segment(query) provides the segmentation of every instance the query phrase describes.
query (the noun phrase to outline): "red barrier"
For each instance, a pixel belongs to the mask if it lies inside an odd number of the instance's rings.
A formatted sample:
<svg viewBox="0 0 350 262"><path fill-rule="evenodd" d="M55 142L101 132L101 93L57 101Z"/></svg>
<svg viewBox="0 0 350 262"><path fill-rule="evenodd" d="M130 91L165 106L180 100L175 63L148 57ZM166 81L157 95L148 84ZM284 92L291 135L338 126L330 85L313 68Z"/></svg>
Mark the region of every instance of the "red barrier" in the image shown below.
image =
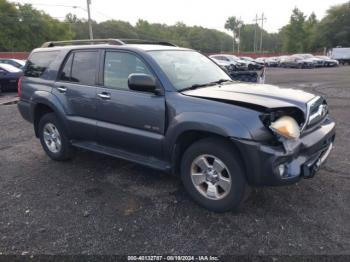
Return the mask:
<svg viewBox="0 0 350 262"><path fill-rule="evenodd" d="M8 58L17 59L26 60L28 58L29 54L29 52L0 52L0 58Z"/></svg>

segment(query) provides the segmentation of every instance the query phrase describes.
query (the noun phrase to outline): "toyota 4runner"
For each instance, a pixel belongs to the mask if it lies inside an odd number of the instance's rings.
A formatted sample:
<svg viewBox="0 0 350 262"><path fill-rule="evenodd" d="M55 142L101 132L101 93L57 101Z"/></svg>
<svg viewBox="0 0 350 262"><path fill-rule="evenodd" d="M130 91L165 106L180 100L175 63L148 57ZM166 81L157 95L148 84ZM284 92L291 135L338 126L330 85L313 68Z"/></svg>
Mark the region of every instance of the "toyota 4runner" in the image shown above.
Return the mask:
<svg viewBox="0 0 350 262"><path fill-rule="evenodd" d="M18 90L20 98L18 107L23 118L33 123L35 132L48 156L54 160L66 160L72 156L73 148L77 147L124 159L174 174L179 174L187 191L196 202L210 210L221 212L237 208L242 201L247 186L285 185L297 182L302 178L312 178L331 152L335 134L335 123L329 115L327 103L323 97L292 89L283 89L276 86L235 82L212 60L193 50L176 47L170 43L132 40L106 39L108 40L49 42L32 51L24 69L24 77L19 80Z"/></svg>

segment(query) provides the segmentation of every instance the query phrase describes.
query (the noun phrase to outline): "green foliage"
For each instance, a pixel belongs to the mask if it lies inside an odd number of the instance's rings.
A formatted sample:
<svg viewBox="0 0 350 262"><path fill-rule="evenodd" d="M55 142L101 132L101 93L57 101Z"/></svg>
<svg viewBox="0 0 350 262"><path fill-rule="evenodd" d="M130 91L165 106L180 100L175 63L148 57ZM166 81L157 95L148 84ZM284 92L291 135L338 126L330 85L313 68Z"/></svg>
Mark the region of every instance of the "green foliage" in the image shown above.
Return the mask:
<svg viewBox="0 0 350 262"><path fill-rule="evenodd" d="M236 18L237 17L232 16L228 18L224 26L225 28L233 33L233 42L232 40L233 48L233 52L235 52L235 44L237 39L236 39L239 34L239 29L242 27L243 23L243 22Z"/></svg>
<svg viewBox="0 0 350 262"><path fill-rule="evenodd" d="M305 49L308 33L305 27L306 17L299 9L295 8L292 13L289 24L282 28L280 33L282 38L282 47L283 51L297 53L303 52Z"/></svg>
<svg viewBox="0 0 350 262"><path fill-rule="evenodd" d="M350 0L349 2L339 5L332 7L327 11L327 15L325 17L317 26L315 30L314 37L314 48L325 47L330 48L338 46L349 47L350 45Z"/></svg>
<svg viewBox="0 0 350 262"><path fill-rule="evenodd" d="M166 40L183 47L193 48L205 52L215 52L231 50L232 38L228 35L219 31L196 26L189 27L180 22L172 26L156 23L150 23L144 20L139 20L135 26L123 21L110 20L99 24L93 23L93 29L95 38L120 38L158 40ZM72 30L75 34L75 39L83 39L88 37L88 29L87 21L76 19L77 18L70 14L66 18L66 22L70 22Z"/></svg>
<svg viewBox="0 0 350 262"><path fill-rule="evenodd" d="M73 33L69 29L69 25L51 17L43 12L36 10L32 6L27 4L23 5L17 5L10 3L5 0L0 0L0 51L25 51L33 49L35 47L40 46L43 42L51 40L70 39L73 37Z"/></svg>
<svg viewBox="0 0 350 262"><path fill-rule="evenodd" d="M269 33L266 31L261 29L261 27L254 24L244 24L241 29L241 35L240 39L241 43L241 51L244 52L252 52L254 49L254 42L255 28L256 30L256 46L259 47L260 45L260 40L261 32L262 30L263 36L263 50L266 52L279 52L281 48L281 44L280 35L276 33Z"/></svg>
<svg viewBox="0 0 350 262"><path fill-rule="evenodd" d="M235 17L229 17L224 25L226 29L231 31L233 37L221 31L195 26L187 26L181 21L172 26L156 23L150 23L144 20L139 20L134 26L127 22L116 20L110 20L99 23L93 22L92 24L95 38L132 38L170 41L180 46L192 48L207 53L225 52L232 51L233 38L236 44L240 26L240 51L245 52L252 52L254 48L254 42L255 24L244 24ZM257 26L256 30L257 46L259 46L261 31L263 35L263 51L268 52L299 52L320 51L325 47L329 48L337 46L350 46L350 2L332 7L327 11L327 15L319 22L313 12L308 18L297 7L293 11L289 23L281 29L279 33L269 33ZM0 0L0 51L29 51L46 41L55 40L84 39L89 37L87 20L79 18L72 14L67 15L64 21L60 21L39 10L35 9L30 4L19 4L11 3L6 0Z"/></svg>
<svg viewBox="0 0 350 262"><path fill-rule="evenodd" d="M323 51L324 48L332 48L338 46L342 46L346 47L350 46L350 0L349 2L339 5L331 7L327 12L326 16L319 22L313 12L306 20L306 16L298 9L294 9L289 24L281 29L280 34L282 41L282 50L288 52L306 52Z"/></svg>

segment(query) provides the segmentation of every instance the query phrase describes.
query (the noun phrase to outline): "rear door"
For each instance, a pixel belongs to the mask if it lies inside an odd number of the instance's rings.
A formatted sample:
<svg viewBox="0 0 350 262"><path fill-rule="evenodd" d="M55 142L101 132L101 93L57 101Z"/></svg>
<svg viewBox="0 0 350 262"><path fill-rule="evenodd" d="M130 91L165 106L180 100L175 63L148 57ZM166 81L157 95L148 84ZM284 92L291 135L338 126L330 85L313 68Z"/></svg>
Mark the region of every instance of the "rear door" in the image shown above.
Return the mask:
<svg viewBox="0 0 350 262"><path fill-rule="evenodd" d="M72 133L72 139L91 141L96 141L96 86L99 67L99 56L100 54L98 50L82 50L80 51L73 51L67 56L64 65L61 70L57 81L53 90L53 92L64 106Z"/></svg>
<svg viewBox="0 0 350 262"><path fill-rule="evenodd" d="M97 99L98 139L99 143L108 146L138 154L156 157L161 157L161 147L163 139L165 122L165 102L164 95L130 90L128 86L128 78L131 73L141 73L153 75L156 78L144 61L134 53L119 51L106 51L104 61L101 65L103 73L101 76L103 85L97 89Z"/></svg>

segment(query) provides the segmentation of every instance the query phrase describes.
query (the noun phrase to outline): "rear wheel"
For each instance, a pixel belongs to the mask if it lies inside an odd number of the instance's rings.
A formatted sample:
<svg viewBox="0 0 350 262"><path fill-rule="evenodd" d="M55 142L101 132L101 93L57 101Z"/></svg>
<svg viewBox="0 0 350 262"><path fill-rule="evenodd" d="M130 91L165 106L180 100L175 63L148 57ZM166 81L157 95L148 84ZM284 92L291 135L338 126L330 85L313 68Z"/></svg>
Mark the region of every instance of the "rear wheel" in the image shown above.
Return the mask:
<svg viewBox="0 0 350 262"><path fill-rule="evenodd" d="M202 206L212 211L223 212L238 208L244 197L246 186L245 178L242 166L238 155L232 147L225 141L219 139L208 138L199 141L190 146L186 151L182 159L181 168L181 178L186 189L193 199Z"/></svg>
<svg viewBox="0 0 350 262"><path fill-rule="evenodd" d="M38 128L40 141L44 150L48 156L52 159L57 161L61 161L66 160L70 158L72 153L72 147L69 142L65 132L55 114L53 113L46 114L40 119Z"/></svg>

